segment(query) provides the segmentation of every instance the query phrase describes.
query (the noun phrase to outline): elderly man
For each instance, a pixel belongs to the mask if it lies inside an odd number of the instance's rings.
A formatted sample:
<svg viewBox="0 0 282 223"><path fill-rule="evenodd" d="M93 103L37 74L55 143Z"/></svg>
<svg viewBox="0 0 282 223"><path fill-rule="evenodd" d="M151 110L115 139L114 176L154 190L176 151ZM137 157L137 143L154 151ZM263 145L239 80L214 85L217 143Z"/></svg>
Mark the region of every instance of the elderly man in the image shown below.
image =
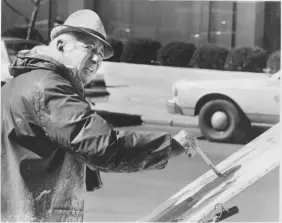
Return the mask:
<svg viewBox="0 0 282 223"><path fill-rule="evenodd" d="M116 131L106 121L93 111L84 97L84 90L83 86L90 82L100 65L102 60L113 55L113 49L107 41L103 25L98 15L90 10L80 10L70 15L63 25L56 26L51 33L51 41L49 45L36 47L29 51L21 51L9 69L14 78L2 87L2 100L1 171L1 209L2 221L83 221L83 194L87 188L88 192L102 186L99 171L110 172L134 172L153 169L161 169L165 167L170 156L172 148L180 154L185 153L185 139L182 146L168 134L156 133L141 133Z"/></svg>

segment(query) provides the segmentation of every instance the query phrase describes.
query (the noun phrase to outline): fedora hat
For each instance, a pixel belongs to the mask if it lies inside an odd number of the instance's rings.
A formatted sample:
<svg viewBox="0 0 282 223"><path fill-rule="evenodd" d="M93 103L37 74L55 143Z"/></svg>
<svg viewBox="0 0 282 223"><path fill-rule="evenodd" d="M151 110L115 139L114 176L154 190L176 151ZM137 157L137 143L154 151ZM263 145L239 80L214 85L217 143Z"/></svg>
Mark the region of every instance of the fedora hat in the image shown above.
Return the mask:
<svg viewBox="0 0 282 223"><path fill-rule="evenodd" d="M84 33L98 39L104 43L105 50L104 55L104 59L110 58L114 53L113 47L107 42L106 33L104 27L100 18L94 11L87 9L82 9L84 10L79 10L71 14L62 25L59 25L53 28L50 34L51 40L52 40L59 35L65 33L75 31Z"/></svg>

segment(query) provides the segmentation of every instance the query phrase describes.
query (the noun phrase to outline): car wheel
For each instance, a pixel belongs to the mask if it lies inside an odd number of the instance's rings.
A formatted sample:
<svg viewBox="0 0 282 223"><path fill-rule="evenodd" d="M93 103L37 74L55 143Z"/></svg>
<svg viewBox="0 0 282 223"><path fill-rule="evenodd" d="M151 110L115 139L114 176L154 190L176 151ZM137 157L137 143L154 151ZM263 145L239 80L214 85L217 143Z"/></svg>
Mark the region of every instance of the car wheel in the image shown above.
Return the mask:
<svg viewBox="0 0 282 223"><path fill-rule="evenodd" d="M208 102L204 104L200 111L199 116L199 126L202 133L207 139L211 141L226 142L240 142L244 141L247 137L247 133L250 127L250 123L247 117L231 102L226 100L221 99L217 99Z"/></svg>

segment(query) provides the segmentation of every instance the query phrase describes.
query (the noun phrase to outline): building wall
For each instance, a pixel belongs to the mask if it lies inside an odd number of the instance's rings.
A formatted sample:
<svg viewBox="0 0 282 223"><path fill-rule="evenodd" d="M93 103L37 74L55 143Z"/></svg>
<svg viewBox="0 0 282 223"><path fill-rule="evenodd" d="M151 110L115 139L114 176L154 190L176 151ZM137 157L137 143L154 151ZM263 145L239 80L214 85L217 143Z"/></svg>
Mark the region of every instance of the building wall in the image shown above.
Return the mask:
<svg viewBox="0 0 282 223"><path fill-rule="evenodd" d="M21 25L26 24L25 20L21 17L14 13L3 1L1 2L2 6L2 12L1 22L2 30L9 28L11 28L15 25ZM33 8L33 6L30 0L9 0L8 2L15 8L28 18L30 18ZM38 14L38 18L39 20L48 18L48 4L44 4Z"/></svg>
<svg viewBox="0 0 282 223"><path fill-rule="evenodd" d="M160 41L163 45L173 41L184 41L199 44L208 42L215 43L231 47L233 37L236 46L257 46L264 47L265 17L265 2L247 1L238 1L236 16L233 17L234 4L230 1L216 1L212 2L206 1L135 1L117 0L113 1L103 0L96 0L95 6L95 10L101 17L110 36L121 39L131 37L151 38ZM233 18L235 18L235 27L233 27ZM234 37L232 35L235 29Z"/></svg>
<svg viewBox="0 0 282 223"><path fill-rule="evenodd" d="M57 10L56 10L55 14L60 16L61 18L65 20L68 16L68 15L77 10L82 9L93 9L95 0L57 0L56 3Z"/></svg>
<svg viewBox="0 0 282 223"><path fill-rule="evenodd" d="M64 20L66 19L68 15L75 11L79 9L86 8L93 9L94 4L94 0L51 0L51 4L52 10L51 18L53 21L57 18ZM2 0L1 5L2 14L1 19L2 34L6 30L11 28L18 27L27 27L27 23L22 17L13 12ZM46 42L49 38L48 20L49 16L49 0L42 0L43 4L40 8L38 12L37 21L35 28L41 33ZM33 5L30 0L8 0L8 2L25 16L29 19L31 15L33 9Z"/></svg>
<svg viewBox="0 0 282 223"><path fill-rule="evenodd" d="M87 8L95 10L101 16L108 34L114 38L143 37L151 38L159 41L163 44L173 41L180 41L193 42L197 44L208 42L217 43L231 47L233 15L233 3L230 1L215 1L211 3L208 1L176 1L120 0L111 1L107 0L52 0L52 19L59 18L64 21L70 13L80 9ZM280 41L276 39L280 37L280 31L273 32L275 37L271 37L272 31L264 32L270 29L265 22L269 21L274 24L273 19L269 19L265 18L266 2L249 1L247 2L238 1L237 4L235 42L236 46L258 46L270 48L273 50L280 48ZM9 9L2 1L2 16L1 20L2 32L7 29L16 26L27 25L24 20ZM49 7L48 0L42 0L46 2L39 11L37 21L45 20L45 23L37 24L36 28L41 32L47 41L49 32L47 23ZM9 3L14 6L26 16L30 17L32 10L32 5L29 0L9 0ZM267 7L281 18L280 9ZM276 24L280 25L275 19Z"/></svg>
<svg viewBox="0 0 282 223"><path fill-rule="evenodd" d="M16 27L27 27L28 23L20 16L14 12L2 1L1 4L1 33L5 32L8 28L9 29ZM41 1L44 3L40 8L38 12L37 18L37 22L35 27L42 35L45 40L48 40L48 36L49 32L48 28L49 8L49 2L50 1L46 0ZM33 5L30 0L8 0L9 3L22 14L29 19L30 19L33 9ZM52 0L52 11L55 11L56 5L56 1ZM55 19L56 15L57 14L52 14L52 19Z"/></svg>
<svg viewBox="0 0 282 223"><path fill-rule="evenodd" d="M258 46L263 47L264 20L264 12L265 2L239 2L237 8L236 34L236 46Z"/></svg>
<svg viewBox="0 0 282 223"><path fill-rule="evenodd" d="M265 25L264 40L264 46L271 51L273 51L281 48L281 2L266 2L265 5L265 21L266 27Z"/></svg>

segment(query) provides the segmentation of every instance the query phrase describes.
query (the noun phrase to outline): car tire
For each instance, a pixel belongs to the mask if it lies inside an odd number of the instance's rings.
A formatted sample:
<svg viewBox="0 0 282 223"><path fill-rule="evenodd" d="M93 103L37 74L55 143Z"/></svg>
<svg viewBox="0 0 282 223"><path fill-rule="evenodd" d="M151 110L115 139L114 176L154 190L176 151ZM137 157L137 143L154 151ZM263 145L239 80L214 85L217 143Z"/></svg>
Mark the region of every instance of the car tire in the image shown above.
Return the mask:
<svg viewBox="0 0 282 223"><path fill-rule="evenodd" d="M219 99L215 99L217 100L212 100L203 105L199 113L199 126L201 131L205 138L211 141L222 142L229 142L244 143L247 138L248 132L251 126L250 122L243 112L233 103L227 100ZM224 118L224 127L221 129L218 128L216 129L213 124L214 124L213 119L216 113L221 114Z"/></svg>

